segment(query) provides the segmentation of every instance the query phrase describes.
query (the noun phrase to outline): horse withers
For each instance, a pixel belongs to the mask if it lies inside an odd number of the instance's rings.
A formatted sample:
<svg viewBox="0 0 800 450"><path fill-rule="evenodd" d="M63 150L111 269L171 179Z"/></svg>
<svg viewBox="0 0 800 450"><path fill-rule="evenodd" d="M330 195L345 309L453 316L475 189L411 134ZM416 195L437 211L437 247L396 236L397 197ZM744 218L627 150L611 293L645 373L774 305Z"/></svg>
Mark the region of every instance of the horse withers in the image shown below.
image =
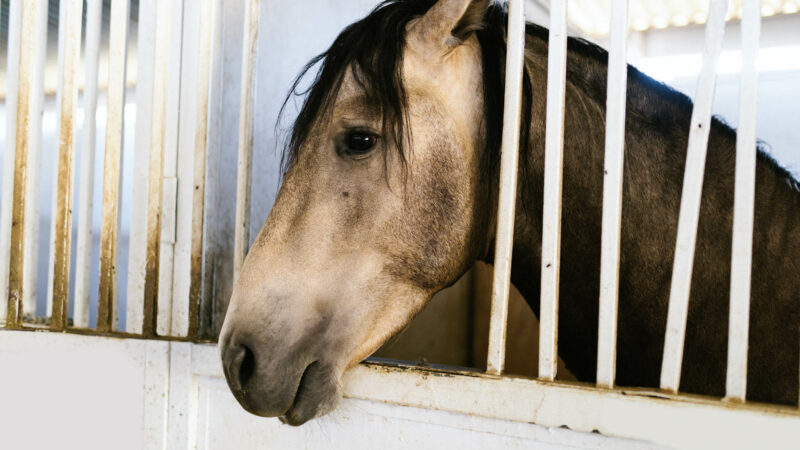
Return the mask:
<svg viewBox="0 0 800 450"><path fill-rule="evenodd" d="M250 250L235 285L219 341L225 374L234 396L249 412L297 425L333 410L341 396L341 375L402 329L436 292L452 284L478 260L491 262L496 212L505 48L505 11L489 0L389 0L342 32L328 51L311 61L304 73L322 64L293 128L285 159L285 178L272 211ZM688 98L630 67L628 72L625 168L621 251L617 378L619 385L658 386L678 214L692 104ZM568 51L564 154L560 324L560 355L580 380L593 381L596 362L607 52L582 40L569 39ZM797 401L800 306L800 194L797 181L763 152L758 153L748 385L748 399L781 403ZM683 391L720 396L724 393L731 244L735 131L714 119L710 134L681 385ZM547 54L547 31L531 24L527 30L523 100L523 119L512 280L538 314Z"/></svg>

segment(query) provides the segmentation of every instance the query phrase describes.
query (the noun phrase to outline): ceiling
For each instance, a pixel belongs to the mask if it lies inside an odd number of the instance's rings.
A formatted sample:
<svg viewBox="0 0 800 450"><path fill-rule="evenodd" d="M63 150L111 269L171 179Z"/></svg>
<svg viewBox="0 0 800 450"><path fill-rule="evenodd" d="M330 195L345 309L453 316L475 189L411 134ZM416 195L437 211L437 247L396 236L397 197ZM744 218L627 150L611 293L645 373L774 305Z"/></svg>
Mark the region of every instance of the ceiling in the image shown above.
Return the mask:
<svg viewBox="0 0 800 450"><path fill-rule="evenodd" d="M709 0L628 0L629 16L629 23L632 30L642 31L672 27L677 27L705 23L709 4ZM568 13L571 24L577 29L589 36L600 37L607 35L610 16L610 0L568 0ZM761 0L762 17L780 14L794 14L800 10L800 0ZM741 18L741 10L742 0L730 0L728 18L735 20ZM537 0L545 6L549 4L549 0Z"/></svg>

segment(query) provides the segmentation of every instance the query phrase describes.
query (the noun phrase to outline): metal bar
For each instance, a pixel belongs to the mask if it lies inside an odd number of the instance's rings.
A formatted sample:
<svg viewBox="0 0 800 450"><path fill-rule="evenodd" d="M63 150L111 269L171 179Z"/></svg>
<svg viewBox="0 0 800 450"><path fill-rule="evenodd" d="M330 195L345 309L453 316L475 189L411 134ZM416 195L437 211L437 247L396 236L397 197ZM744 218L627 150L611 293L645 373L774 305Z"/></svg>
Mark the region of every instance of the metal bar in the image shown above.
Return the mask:
<svg viewBox="0 0 800 450"><path fill-rule="evenodd" d="M60 126L59 153L57 161L57 194L54 207L56 212L53 225L52 270L52 306L51 329L62 329L66 327L69 289L70 251L72 228L73 171L75 145L75 115L77 95L76 75L79 62L81 37L83 0L62 0L60 8L66 8L64 22L60 25L65 28L63 38L63 53L60 89Z"/></svg>
<svg viewBox="0 0 800 450"><path fill-rule="evenodd" d="M147 251L147 236L149 167L153 106L155 42L156 26L156 0L141 0L139 7L137 55L138 60L137 67L136 103L137 111L133 177L143 183L142 188L133 189L131 210L126 315L126 331L135 334L142 333L144 316L145 278Z"/></svg>
<svg viewBox="0 0 800 450"><path fill-rule="evenodd" d="M199 331L199 316L203 290L203 267L204 213L206 164L209 124L209 107L211 87L212 55L214 51L214 37L216 33L216 18L219 13L219 2L215 0L205 0L201 14L200 30L203 30L198 51L198 65L196 119L194 161L194 185L192 203L191 255L190 276L188 336L197 338Z"/></svg>
<svg viewBox="0 0 800 450"><path fill-rule="evenodd" d="M712 0L709 9L709 13L706 27L702 69L699 77L689 133L687 154L672 277L660 384L661 388L676 393L679 386L692 274L694 253L701 201L704 170L711 119L711 112L716 74L716 69L724 38L725 20L728 4L728 0Z"/></svg>
<svg viewBox="0 0 800 450"><path fill-rule="evenodd" d="M244 19L245 29L244 33L241 71L242 77L240 103L238 160L234 247L234 281L238 278L249 244L251 189L254 106L255 102L255 71L257 70L260 0L249 0Z"/></svg>
<svg viewBox="0 0 800 450"><path fill-rule="evenodd" d="M156 22L153 91L150 149L147 224L147 247L145 265L144 305L142 333L146 335L155 335L157 327L157 317L161 231L161 217L162 185L166 122L168 67L170 29L172 9L170 1L157 2Z"/></svg>
<svg viewBox="0 0 800 450"><path fill-rule="evenodd" d="M612 0L611 5L610 38L606 116L604 189L602 226L599 311L597 385L602 387L613 388L615 378L620 252L624 159L627 68L628 0Z"/></svg>
<svg viewBox="0 0 800 450"><path fill-rule="evenodd" d="M28 278L36 273L29 267L35 263L34 256L36 244L37 201L38 149L41 137L40 122L43 97L43 76L46 34L47 2L22 2L17 8L20 19L19 50L9 64L13 66L18 60L16 114L14 140L13 200L9 205L11 212L7 314L6 323L7 328L17 328L22 326L23 310L32 310L35 306L34 285Z"/></svg>
<svg viewBox="0 0 800 450"><path fill-rule="evenodd" d="M24 294L22 298L24 308L31 316L36 314L36 287L39 251L39 220L40 216L39 199L39 179L41 170L42 128L42 115L44 111L44 76L46 64L47 38L47 6L39 9L36 52L34 62L33 71L27 75L31 76L33 88L30 99L29 111L31 115L29 119L28 150L28 162L27 166L28 174L25 214L30 219L25 224L25 263L22 268L24 275Z"/></svg>
<svg viewBox="0 0 800 450"><path fill-rule="evenodd" d="M7 54L7 73L6 116L6 140L3 176L2 205L0 203L0 323L6 323L9 294L10 253L12 221L15 166L17 117L19 88L20 52L22 14L21 0L12 0L9 6L9 28Z"/></svg>
<svg viewBox="0 0 800 450"><path fill-rule="evenodd" d="M525 46L525 0L512 0L509 5L506 68L503 133L502 137L499 197L495 251L490 323L487 362L487 374L501 375L504 368L508 309L517 187L517 170L520 140L521 104Z"/></svg>
<svg viewBox="0 0 800 450"><path fill-rule="evenodd" d="M102 14L102 0L88 0L86 14L85 81L83 93L84 118L81 148L78 209L78 227L76 257L73 323L75 327L85 328L89 326L89 285L91 265L93 193L94 189L94 175L98 76Z"/></svg>
<svg viewBox="0 0 800 450"><path fill-rule="evenodd" d="M218 12L211 14L214 18L213 27L213 44L211 68L212 72L210 84L206 157L206 169L204 209L204 245L203 282L201 297L202 301L200 314L199 337L214 338L214 313L215 309L214 294L214 288L215 270L217 266L218 238L217 240L219 223L218 214L219 207L218 202L220 160L221 152L223 93L224 56L222 35L223 27L223 5L220 0L214 0L215 7Z"/></svg>
<svg viewBox="0 0 800 450"><path fill-rule="evenodd" d="M726 380L726 399L744 401L746 397L747 363L753 234L755 199L756 165L757 150L756 141L756 122L758 75L757 69L760 32L760 2L756 0L744 0L742 4L741 38L742 46L742 66L740 78L739 127L737 134L737 156L736 163L731 271L731 282L729 320L728 357Z"/></svg>
<svg viewBox="0 0 800 450"><path fill-rule="evenodd" d="M196 144L199 102L198 93L198 83L202 69L199 64L200 40L208 40L209 30L200 25L205 8L204 1L195 4L196 8L186 7L183 12L183 30L181 51L180 104L180 115L178 125L177 172L176 213L172 269L172 290L170 335L188 337L191 305L190 295L193 231L193 217L195 192Z"/></svg>
<svg viewBox="0 0 800 450"><path fill-rule="evenodd" d="M123 149L124 114L129 8L129 0L112 0L110 15L109 57L108 68L107 111L106 135L104 167L102 217L97 330L106 332L117 328L118 277L117 270L118 259L119 207L121 196L121 168Z"/></svg>
<svg viewBox="0 0 800 450"><path fill-rule="evenodd" d="M40 168L42 137L41 121L43 113L44 101L44 76L46 64L47 20L48 16L47 5L38 10L37 35L37 42L34 63L32 70L28 75L32 80L32 89L29 101L28 136L28 153L25 215L30 219L25 222L24 263L22 269L24 273L23 296L24 309L32 315L36 314L38 244L40 217Z"/></svg>
<svg viewBox="0 0 800 450"><path fill-rule="evenodd" d="M173 0L169 27L168 54L165 125L163 160L163 171L161 211L161 239L159 255L159 281L157 295L157 322L156 333L161 336L174 335L172 330L174 301L173 288L175 261L175 249L177 237L177 211L178 167L180 128L185 96L181 93L183 88L183 47L186 43L184 37L184 24L185 0Z"/></svg>
<svg viewBox="0 0 800 450"><path fill-rule="evenodd" d="M559 1L551 1L548 60L547 97L544 174L543 226L541 269L540 331L539 348L539 378L552 381L556 376L557 366L558 300L560 261L562 180L563 170L563 139L567 52L567 0Z"/></svg>
<svg viewBox="0 0 800 450"><path fill-rule="evenodd" d="M58 157L58 152L60 145L52 149L57 151L51 157L55 161L54 168L54 179L57 181L52 185L51 200L51 223L48 250L49 254L46 300L46 308L45 317L49 319L52 315L53 307L54 268L55 262L56 218L58 214L58 170L59 166ZM56 104L58 109L57 120L60 124L61 112L60 107L62 103L61 99L63 94L62 86L63 72L63 62L66 27L66 15L67 11L66 0L59 0L60 5L59 10L57 44L57 71L56 94Z"/></svg>

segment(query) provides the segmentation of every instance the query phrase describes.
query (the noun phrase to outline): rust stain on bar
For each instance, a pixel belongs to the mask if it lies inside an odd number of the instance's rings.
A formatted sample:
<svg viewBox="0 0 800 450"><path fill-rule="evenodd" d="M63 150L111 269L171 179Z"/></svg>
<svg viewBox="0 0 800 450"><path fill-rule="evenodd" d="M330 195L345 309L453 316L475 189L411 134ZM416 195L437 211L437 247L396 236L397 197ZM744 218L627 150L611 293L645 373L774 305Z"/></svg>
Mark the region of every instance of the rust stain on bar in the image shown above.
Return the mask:
<svg viewBox="0 0 800 450"><path fill-rule="evenodd" d="M25 240L27 169L29 144L28 133L30 118L30 110L29 106L33 61L38 10L36 2L23 2L21 26L16 137L16 148L14 162L14 185L12 213L8 300L6 327L11 329L22 328L23 309L24 249Z"/></svg>
<svg viewBox="0 0 800 450"><path fill-rule="evenodd" d="M163 179L166 109L166 95L170 17L172 13L170 2L159 2L156 14L156 25L153 90L153 103L151 129L151 145L148 199L147 234L144 294L144 305L142 331L144 336L155 336L157 331L159 276Z"/></svg>
<svg viewBox="0 0 800 450"><path fill-rule="evenodd" d="M72 0L67 6L67 27L65 35L61 105L60 142L58 162L57 188L54 249L53 306L51 328L59 331L66 327L69 289L70 252L72 224L73 166L75 148L74 143L74 117L77 92L75 78L78 60L81 32L82 0Z"/></svg>
<svg viewBox="0 0 800 450"><path fill-rule="evenodd" d="M144 294L144 308L142 333L147 336L155 336L157 327L157 300L159 276L161 211L163 160L163 120L156 121L156 114L154 114L153 128L161 128L152 134L158 134L151 147L148 202L147 239ZM162 113L158 119L163 119Z"/></svg>
<svg viewBox="0 0 800 450"><path fill-rule="evenodd" d="M205 0L201 20L201 30L209 30L204 33L200 44L198 64L198 76L197 83L198 87L197 122L195 138L193 204L190 281L189 302L189 322L188 337L193 338L198 337L200 304L202 300L203 276L203 259L205 179L207 144L209 91L212 45L212 27L214 12L213 1Z"/></svg>
<svg viewBox="0 0 800 450"><path fill-rule="evenodd" d="M105 152L100 257L100 269L97 326L98 331L108 332L115 326L117 290L117 264L118 260L117 249L119 225L120 181L120 168L122 152L122 138L124 118L125 86L125 73L129 0L113 0L111 7L111 21L110 25L111 35L109 47L109 79L107 95L107 115Z"/></svg>

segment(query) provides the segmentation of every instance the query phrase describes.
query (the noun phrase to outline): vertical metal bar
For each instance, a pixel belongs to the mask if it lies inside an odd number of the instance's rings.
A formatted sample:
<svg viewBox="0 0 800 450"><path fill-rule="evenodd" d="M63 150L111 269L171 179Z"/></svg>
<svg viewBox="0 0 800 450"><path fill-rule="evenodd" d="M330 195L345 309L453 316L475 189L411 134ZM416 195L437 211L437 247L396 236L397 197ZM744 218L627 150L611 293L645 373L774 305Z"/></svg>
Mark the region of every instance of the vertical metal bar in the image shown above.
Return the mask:
<svg viewBox="0 0 800 450"><path fill-rule="evenodd" d="M78 227L76 257L76 265L73 322L75 327L85 328L89 326L89 285L91 265L93 192L94 188L94 177L98 75L102 13L102 0L88 0L86 16L85 71L85 81L83 93L84 117L81 148L78 209Z"/></svg>
<svg viewBox="0 0 800 450"><path fill-rule="evenodd" d="M97 329L106 332L117 328L118 277L117 270L118 261L119 207L121 196L121 169L123 146L122 136L124 128L125 83L127 52L129 8L129 0L111 0L110 25L107 102L106 142L105 146L100 264Z"/></svg>
<svg viewBox="0 0 800 450"><path fill-rule="evenodd" d="M141 333L144 319L145 277L147 254L147 239L149 164L151 149L151 137L153 106L155 42L156 28L156 0L141 0L139 7L137 55L138 60L137 68L136 102L137 112L133 177L142 183L141 188L133 189L131 210L126 317L126 332L137 334Z"/></svg>
<svg viewBox="0 0 800 450"><path fill-rule="evenodd" d="M47 24L47 2L22 2L20 16L20 33L18 59L9 64L19 63L17 86L15 145L13 181L13 203L9 205L11 209L10 253L7 317L7 328L18 328L22 326L23 309L33 309L35 302L34 292L35 272L30 266L35 264L34 256L36 245L37 199L38 155L41 136L40 123L43 99L43 79Z"/></svg>
<svg viewBox="0 0 800 450"><path fill-rule="evenodd" d="M199 315L203 289L203 248L205 185L209 114L210 88L212 65L212 56L216 24L215 16L219 14L218 8L219 4L216 0L205 0L201 14L200 30L203 30L198 51L197 103L196 108L197 114L195 134L194 167L194 184L192 204L191 258L190 275L188 336L197 338L199 327Z"/></svg>
<svg viewBox="0 0 800 450"><path fill-rule="evenodd" d="M23 250L24 254L23 276L24 280L23 285L24 294L22 298L24 305L23 309L32 315L36 315L38 253L40 214L39 208L42 134L41 123L44 104L44 76L46 64L47 21L48 15L47 6L38 10L39 15L37 25L37 43L33 69L29 75L33 81L29 107L30 116L28 120L28 152L25 214L28 219L25 223L25 238Z"/></svg>
<svg viewBox="0 0 800 450"><path fill-rule="evenodd" d="M207 100L200 97L201 78L205 78L206 96L208 81L208 67L202 64L201 46L205 42L210 42L210 25L207 17L211 5L208 0L204 0L195 4L197 8L184 8L181 63L179 132L178 139L177 170L178 181L176 229L174 247L171 328L171 336L188 336L193 309L191 294L194 234L194 215L196 207L195 200L199 198L202 207L202 194L197 183L196 171L198 166L202 167L201 177L204 177L205 161L197 161L197 140L201 123L200 110L205 109ZM202 244L202 227L198 236ZM204 147L199 157L204 158Z"/></svg>
<svg viewBox="0 0 800 450"><path fill-rule="evenodd" d="M184 8L181 54L180 99L180 112L178 120L177 177L179 181L176 194L177 204L173 211L176 211L172 267L172 290L170 334L174 336L188 336L190 313L190 299L193 217L195 190L195 160L199 102L198 93L198 84L201 68L199 64L200 41L207 38L209 34L208 29L202 29L200 23L204 10L204 1L196 3L196 8L188 7Z"/></svg>
<svg viewBox="0 0 800 450"><path fill-rule="evenodd" d="M567 47L567 0L553 0L550 5L550 19L547 91L547 107L545 145L542 255L541 262L540 336L539 345L539 378L551 381L555 379L557 367L558 297L560 264L561 218L564 110L566 81Z"/></svg>
<svg viewBox="0 0 800 450"><path fill-rule="evenodd" d="M166 121L169 44L172 7L172 1L157 1L155 44L152 113L150 140L150 155L147 222L147 245L145 269L144 300L144 307L142 333L146 335L156 334L157 322L157 302L159 279L159 265L161 234L161 218L162 184Z"/></svg>
<svg viewBox="0 0 800 450"><path fill-rule="evenodd" d="M51 200L51 220L50 235L48 249L49 261L47 266L48 270L46 298L46 308L45 317L49 319L52 315L53 307L54 269L55 263L56 218L58 214L58 170L59 166L58 159L58 147L55 147L56 151L52 158L55 162L54 166L56 182L53 185ZM58 43L57 60L56 103L58 109L57 120L60 124L61 113L60 107L62 103L61 99L63 94L62 86L63 74L64 71L63 62L67 17L67 9L66 2L69 0L59 0L60 5L59 10L57 42Z"/></svg>
<svg viewBox="0 0 800 450"><path fill-rule="evenodd" d="M219 222L217 212L219 208L218 203L219 179L222 127L223 76L224 72L223 65L223 3L219 0L213 0L216 12L211 14L214 19L213 26L213 43L209 100L207 144L206 153L206 171L204 209L204 242L203 283L201 297L199 336L206 338L213 338L215 302L214 293L214 282L218 248L217 238Z"/></svg>
<svg viewBox="0 0 800 450"><path fill-rule="evenodd" d="M234 246L234 281L238 278L249 244L252 157L254 108L255 101L254 74L257 69L259 20L260 10L260 0L249 0L244 19L245 29L244 33L241 71L242 75L239 124L239 143L237 177L237 187Z"/></svg>
<svg viewBox="0 0 800 450"><path fill-rule="evenodd" d="M493 281L487 363L487 374L501 375L504 368L508 309L517 187L517 170L520 140L521 104L525 46L525 0L513 0L509 3L505 90L504 105L504 117L501 153L500 181Z"/></svg>
<svg viewBox="0 0 800 450"><path fill-rule="evenodd" d="M169 33L166 102L163 162L163 170L161 212L161 238L159 257L159 279L157 295L157 334L164 336L173 334L173 309L175 305L173 287L175 263L175 248L177 241L178 166L180 130L185 97L182 93L184 72L183 67L184 26L185 0L171 0L173 10L170 15Z"/></svg>
<svg viewBox="0 0 800 450"><path fill-rule="evenodd" d="M760 33L760 2L756 0L744 0L742 4L741 40L742 44L742 66L740 80L739 123L737 142L731 271L731 282L729 320L728 359L726 379L726 397L731 400L744 401L746 396L747 362L752 256L753 224L754 218L757 146L756 145L756 122L758 75L757 69Z"/></svg>
<svg viewBox="0 0 800 450"><path fill-rule="evenodd" d="M73 168L75 145L75 126L74 121L77 92L76 76L80 53L83 0L62 0L61 7L66 7L65 22L60 25L66 27L63 37L63 53L60 88L61 92L59 153L57 161L57 192L53 228L54 238L53 242L52 293L52 308L51 329L63 329L66 325L69 287L70 251L72 228Z"/></svg>
<svg viewBox="0 0 800 450"><path fill-rule="evenodd" d="M616 360L616 350L621 223L623 187L627 69L628 0L612 0L611 5L610 38L606 116L604 189L602 226L599 311L597 385L608 389L614 387Z"/></svg>
<svg viewBox="0 0 800 450"><path fill-rule="evenodd" d="M711 0L706 28L702 69L699 77L689 133L687 154L682 194L670 295L660 384L661 388L676 393L679 386L692 274L694 253L701 201L704 170L711 119L711 112L716 74L716 69L724 38L725 20L728 4L728 0Z"/></svg>
<svg viewBox="0 0 800 450"><path fill-rule="evenodd" d="M8 82L6 96L6 140L3 176L2 202L0 206L0 322L6 323L9 289L10 254L15 170L16 138L20 64L20 51L22 14L21 0L12 0L9 7L7 61L7 78Z"/></svg>

